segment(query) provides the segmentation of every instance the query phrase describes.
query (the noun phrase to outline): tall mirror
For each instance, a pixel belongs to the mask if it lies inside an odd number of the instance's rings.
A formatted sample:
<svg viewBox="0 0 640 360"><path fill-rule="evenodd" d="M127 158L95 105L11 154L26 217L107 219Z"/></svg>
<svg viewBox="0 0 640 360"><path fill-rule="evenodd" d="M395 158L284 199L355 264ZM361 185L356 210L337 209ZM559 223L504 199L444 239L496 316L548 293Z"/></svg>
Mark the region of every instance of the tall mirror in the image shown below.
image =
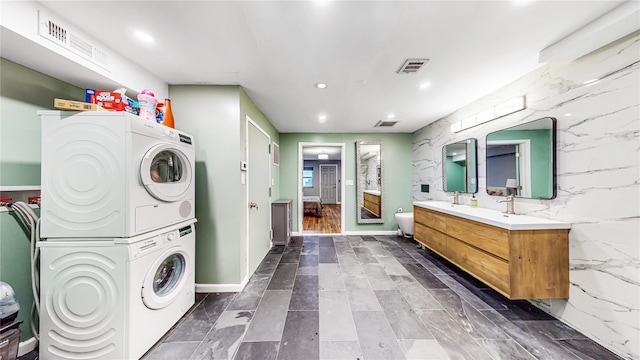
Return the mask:
<svg viewBox="0 0 640 360"><path fill-rule="evenodd" d="M555 141L556 119L549 117L543 118L488 134L486 138L487 146L486 156L487 182L487 194L500 196L513 195L517 197L540 199L553 199L556 195L556 182Z"/></svg>
<svg viewBox="0 0 640 360"><path fill-rule="evenodd" d="M445 145L442 150L443 154L443 188L445 192L477 193L477 141L474 137L458 142Z"/></svg>
<svg viewBox="0 0 640 360"><path fill-rule="evenodd" d="M384 183L383 178L384 167L383 166L383 142L379 141L357 141L356 146L357 191L357 214L358 224L377 223L384 223L384 207L383 196L384 192L383 187Z"/></svg>

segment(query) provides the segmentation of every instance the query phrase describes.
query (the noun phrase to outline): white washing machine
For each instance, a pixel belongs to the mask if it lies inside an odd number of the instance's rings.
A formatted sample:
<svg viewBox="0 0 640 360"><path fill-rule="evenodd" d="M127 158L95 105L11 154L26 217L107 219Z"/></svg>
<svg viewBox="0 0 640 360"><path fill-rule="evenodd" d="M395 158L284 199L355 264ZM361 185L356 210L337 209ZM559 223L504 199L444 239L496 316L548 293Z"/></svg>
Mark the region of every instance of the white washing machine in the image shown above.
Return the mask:
<svg viewBox="0 0 640 360"><path fill-rule="evenodd" d="M40 343L39 351L41 360L56 359L138 359L147 351L181 318L194 303L195 219L128 239L55 241L43 241L38 244L41 251Z"/></svg>
<svg viewBox="0 0 640 360"><path fill-rule="evenodd" d="M60 238L97 238L130 237L181 222L195 217L195 192L194 179L195 155L193 136L125 112L77 112L41 111L42 132L41 207L41 237L53 240Z"/></svg>

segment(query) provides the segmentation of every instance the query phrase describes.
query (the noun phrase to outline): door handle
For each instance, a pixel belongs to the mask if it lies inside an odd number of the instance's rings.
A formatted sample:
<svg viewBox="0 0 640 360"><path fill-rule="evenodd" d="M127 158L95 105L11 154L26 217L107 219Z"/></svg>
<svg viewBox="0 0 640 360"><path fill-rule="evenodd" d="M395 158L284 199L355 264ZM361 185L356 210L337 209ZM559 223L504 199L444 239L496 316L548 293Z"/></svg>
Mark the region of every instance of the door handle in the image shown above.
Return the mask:
<svg viewBox="0 0 640 360"><path fill-rule="evenodd" d="M249 208L256 208L257 211L258 209L258 205L256 203L252 202L249 203Z"/></svg>

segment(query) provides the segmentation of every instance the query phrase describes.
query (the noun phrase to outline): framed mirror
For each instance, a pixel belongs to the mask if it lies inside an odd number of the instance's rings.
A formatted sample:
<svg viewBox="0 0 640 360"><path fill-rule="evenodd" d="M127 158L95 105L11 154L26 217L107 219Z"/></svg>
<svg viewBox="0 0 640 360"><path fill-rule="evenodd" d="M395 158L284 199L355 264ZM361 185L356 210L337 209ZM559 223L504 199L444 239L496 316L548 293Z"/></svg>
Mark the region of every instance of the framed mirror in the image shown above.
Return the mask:
<svg viewBox="0 0 640 360"><path fill-rule="evenodd" d="M357 220L358 224L384 223L384 200L383 202L384 188L383 142L379 141L356 141L356 148L357 206Z"/></svg>
<svg viewBox="0 0 640 360"><path fill-rule="evenodd" d="M475 193L478 191L477 182L477 141L474 137L458 142L445 145L442 150L443 176L443 188L445 192Z"/></svg>
<svg viewBox="0 0 640 360"><path fill-rule="evenodd" d="M517 197L539 199L552 199L556 197L556 144L556 118L546 117L534 121L490 133L486 136L487 148L486 154L487 184L487 194L500 196L513 195Z"/></svg>

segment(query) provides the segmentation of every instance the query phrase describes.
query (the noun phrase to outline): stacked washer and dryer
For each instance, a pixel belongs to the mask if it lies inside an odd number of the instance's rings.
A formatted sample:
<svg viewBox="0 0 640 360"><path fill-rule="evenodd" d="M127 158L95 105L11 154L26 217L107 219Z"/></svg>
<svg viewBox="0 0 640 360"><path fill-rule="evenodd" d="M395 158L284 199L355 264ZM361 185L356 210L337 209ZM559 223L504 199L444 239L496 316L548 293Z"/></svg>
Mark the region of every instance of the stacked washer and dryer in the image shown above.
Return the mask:
<svg viewBox="0 0 640 360"><path fill-rule="evenodd" d="M174 325L194 303L195 237L194 141L192 136L125 112L80 112L41 111L42 125L41 239L38 245L40 252L40 359L138 359Z"/></svg>

